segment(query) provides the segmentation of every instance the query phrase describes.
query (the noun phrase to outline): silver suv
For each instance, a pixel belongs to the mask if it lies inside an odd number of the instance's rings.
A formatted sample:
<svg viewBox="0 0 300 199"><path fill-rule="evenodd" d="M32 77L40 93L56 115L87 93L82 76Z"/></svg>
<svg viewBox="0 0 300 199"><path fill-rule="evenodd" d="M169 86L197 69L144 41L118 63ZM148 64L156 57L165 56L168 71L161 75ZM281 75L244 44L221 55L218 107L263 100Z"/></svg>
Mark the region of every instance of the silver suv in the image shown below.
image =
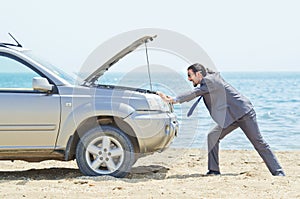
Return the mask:
<svg viewBox="0 0 300 199"><path fill-rule="evenodd" d="M124 177L138 158L144 155L163 150L168 146L178 131L178 123L172 105L164 103L157 94L148 90L96 84L97 79L117 61L146 42L154 38L146 36L134 42L122 50L91 74L80 84L76 84L74 80L59 69L41 60L30 51L23 48L20 44L16 45L4 43L0 43L0 160L23 160L31 162L37 162L51 159L65 161L76 159L80 171L85 175L111 175L117 177Z"/></svg>

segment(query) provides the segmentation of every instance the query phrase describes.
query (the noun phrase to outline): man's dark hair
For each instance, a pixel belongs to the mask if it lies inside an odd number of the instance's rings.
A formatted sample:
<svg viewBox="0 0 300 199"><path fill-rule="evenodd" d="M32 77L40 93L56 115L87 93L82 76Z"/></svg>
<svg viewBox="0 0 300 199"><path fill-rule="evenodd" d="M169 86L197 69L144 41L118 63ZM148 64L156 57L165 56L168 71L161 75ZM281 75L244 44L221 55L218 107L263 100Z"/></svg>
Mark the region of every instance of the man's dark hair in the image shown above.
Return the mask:
<svg viewBox="0 0 300 199"><path fill-rule="evenodd" d="M199 72L201 73L203 77L205 77L207 73L205 67L202 65L198 63L196 63L194 64L190 66L189 66L187 70L192 70L194 73Z"/></svg>

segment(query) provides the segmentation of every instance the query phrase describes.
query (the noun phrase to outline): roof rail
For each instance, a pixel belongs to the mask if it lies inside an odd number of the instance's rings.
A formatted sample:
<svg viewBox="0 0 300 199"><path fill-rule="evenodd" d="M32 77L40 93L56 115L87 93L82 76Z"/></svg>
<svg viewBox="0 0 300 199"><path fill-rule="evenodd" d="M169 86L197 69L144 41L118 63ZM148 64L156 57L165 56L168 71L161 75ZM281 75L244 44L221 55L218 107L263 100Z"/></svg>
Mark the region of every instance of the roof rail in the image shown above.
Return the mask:
<svg viewBox="0 0 300 199"><path fill-rule="evenodd" d="M9 48L9 46L20 47L20 45L13 44L9 43L4 43L0 42L0 46L3 47Z"/></svg>
<svg viewBox="0 0 300 199"><path fill-rule="evenodd" d="M16 44L6 43L0 42L0 46L3 47L9 48L7 47L9 46L22 47L22 45L11 35L13 34L8 33L11 38L16 42Z"/></svg>
<svg viewBox="0 0 300 199"><path fill-rule="evenodd" d="M4 47L8 48L4 43L0 43L0 47Z"/></svg>

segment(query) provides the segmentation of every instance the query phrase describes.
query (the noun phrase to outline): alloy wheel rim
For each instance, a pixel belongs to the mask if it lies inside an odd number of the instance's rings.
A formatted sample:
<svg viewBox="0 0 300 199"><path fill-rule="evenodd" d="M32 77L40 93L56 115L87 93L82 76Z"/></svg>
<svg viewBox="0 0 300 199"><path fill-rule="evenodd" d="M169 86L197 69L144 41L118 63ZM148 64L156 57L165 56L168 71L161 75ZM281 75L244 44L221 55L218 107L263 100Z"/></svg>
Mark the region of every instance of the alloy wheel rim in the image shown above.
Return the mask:
<svg viewBox="0 0 300 199"><path fill-rule="evenodd" d="M114 172L120 168L124 160L124 150L122 146L119 141L112 137L108 136L100 136L102 137L98 137L88 144L85 154L88 165L92 170L99 174L110 174Z"/></svg>

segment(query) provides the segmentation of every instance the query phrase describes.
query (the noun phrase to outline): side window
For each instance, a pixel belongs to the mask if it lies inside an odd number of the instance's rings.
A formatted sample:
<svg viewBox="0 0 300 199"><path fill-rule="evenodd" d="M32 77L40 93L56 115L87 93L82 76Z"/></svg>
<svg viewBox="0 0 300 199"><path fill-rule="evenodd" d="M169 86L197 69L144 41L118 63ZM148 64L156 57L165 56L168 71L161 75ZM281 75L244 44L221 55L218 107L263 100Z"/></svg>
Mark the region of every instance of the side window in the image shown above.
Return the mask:
<svg viewBox="0 0 300 199"><path fill-rule="evenodd" d="M33 77L39 77L41 76L27 66L20 62L12 58L0 55L0 92L3 91L33 91L32 86L32 81Z"/></svg>

